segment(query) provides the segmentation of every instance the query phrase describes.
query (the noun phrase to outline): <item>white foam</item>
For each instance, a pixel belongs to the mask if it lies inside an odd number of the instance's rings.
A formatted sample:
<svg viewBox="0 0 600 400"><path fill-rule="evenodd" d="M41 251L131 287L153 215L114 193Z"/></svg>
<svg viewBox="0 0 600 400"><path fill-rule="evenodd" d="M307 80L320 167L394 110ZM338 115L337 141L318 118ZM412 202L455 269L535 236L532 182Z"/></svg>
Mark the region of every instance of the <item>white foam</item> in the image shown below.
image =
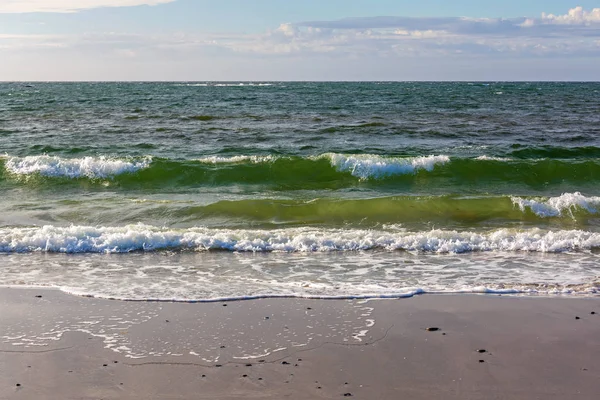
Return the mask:
<svg viewBox="0 0 600 400"><path fill-rule="evenodd" d="M560 196L546 199L539 198L535 199L525 199L518 197L512 197L511 199L514 205L518 206L524 213L528 208L535 214L541 217L557 217L562 216L564 212L569 212L572 217L575 210L582 209L592 214L597 214L600 203L600 197L587 197L578 192L573 193L565 193Z"/></svg>
<svg viewBox="0 0 600 400"><path fill-rule="evenodd" d="M247 83L198 83L178 84L174 85L176 86L199 87L239 87L248 86L252 87L256 86L260 87L267 86L272 86L275 84L269 83L251 83L245 82Z"/></svg>
<svg viewBox="0 0 600 400"><path fill-rule="evenodd" d="M510 158L501 157L497 157L491 156L484 155L477 157L476 160L483 161L489 161L508 162L513 160Z"/></svg>
<svg viewBox="0 0 600 400"><path fill-rule="evenodd" d="M348 155L333 153L329 153L322 156L329 159L333 167L342 172L350 172L352 175L362 179L377 178L381 178L394 175L400 175L413 174L421 170L432 171L436 165L440 165L450 162L450 157L443 155L435 155L403 158L395 157L385 157L377 155Z"/></svg>
<svg viewBox="0 0 600 400"><path fill-rule="evenodd" d="M293 228L269 231L196 228L178 230L139 224L120 227L102 227L80 226L60 227L52 226L21 228L0 228L0 252L119 253L138 251L153 251L162 249L221 250L240 252L297 252L301 253L341 251L357 251L377 249L438 253L458 253L488 251L518 251L554 253L588 250L600 247L600 233L577 230L545 231L538 229L522 230L502 229L486 233L437 230L418 232L392 232L368 230L353 230L306 228Z"/></svg>
<svg viewBox="0 0 600 400"><path fill-rule="evenodd" d="M257 164L271 162L276 161L277 157L272 155L262 156L237 155L237 156L224 157L218 156L211 156L198 159L197 161L204 163L211 164L229 164L249 162Z"/></svg>
<svg viewBox="0 0 600 400"><path fill-rule="evenodd" d="M92 178L108 178L127 173L132 173L148 167L152 160L148 157L141 160L134 161L105 157L89 157L68 159L54 156L42 155L40 156L12 157L7 160L5 167L9 172L19 175L27 175L38 174L50 177L58 177L79 178L83 177Z"/></svg>

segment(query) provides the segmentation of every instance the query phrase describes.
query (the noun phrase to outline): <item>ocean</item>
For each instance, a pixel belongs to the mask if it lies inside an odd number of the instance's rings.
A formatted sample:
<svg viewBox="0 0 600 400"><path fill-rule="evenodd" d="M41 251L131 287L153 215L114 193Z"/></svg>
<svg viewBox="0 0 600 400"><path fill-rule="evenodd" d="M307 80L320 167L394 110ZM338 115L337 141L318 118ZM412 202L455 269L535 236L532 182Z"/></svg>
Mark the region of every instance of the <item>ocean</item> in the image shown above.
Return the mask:
<svg viewBox="0 0 600 400"><path fill-rule="evenodd" d="M0 286L54 287L72 294L124 300L210 301L272 297L343 298L395 298L430 293L483 293L582 296L600 293L600 83L452 83L430 82L308 83L280 82L246 83L33 83L0 83Z"/></svg>

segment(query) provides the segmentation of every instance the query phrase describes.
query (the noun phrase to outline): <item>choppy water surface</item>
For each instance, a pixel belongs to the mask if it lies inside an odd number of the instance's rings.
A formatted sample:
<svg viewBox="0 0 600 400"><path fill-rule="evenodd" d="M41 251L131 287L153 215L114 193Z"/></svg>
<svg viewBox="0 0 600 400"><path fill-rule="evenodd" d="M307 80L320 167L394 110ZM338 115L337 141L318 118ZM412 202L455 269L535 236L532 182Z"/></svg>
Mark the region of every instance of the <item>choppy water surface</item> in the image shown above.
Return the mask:
<svg viewBox="0 0 600 400"><path fill-rule="evenodd" d="M1 83L0 95L0 285L51 285L72 293L127 299L205 300L275 296L338 297L400 296L425 292L490 291L539 293L592 294L598 292L600 233L600 83L384 83Z"/></svg>

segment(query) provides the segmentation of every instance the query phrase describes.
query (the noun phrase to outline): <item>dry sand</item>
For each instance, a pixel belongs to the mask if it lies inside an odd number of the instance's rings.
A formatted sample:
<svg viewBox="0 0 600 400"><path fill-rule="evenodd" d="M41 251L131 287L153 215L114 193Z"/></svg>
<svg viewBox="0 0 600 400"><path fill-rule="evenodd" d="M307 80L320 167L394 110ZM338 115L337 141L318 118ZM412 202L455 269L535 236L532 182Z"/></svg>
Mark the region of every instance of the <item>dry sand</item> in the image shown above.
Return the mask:
<svg viewBox="0 0 600 400"><path fill-rule="evenodd" d="M0 289L0 399L288 399L335 399L345 397L365 399L597 399L600 392L600 298L533 298L481 295L419 296L411 299L367 301L329 301L288 299L202 304L124 302L74 297L52 290L12 289Z"/></svg>

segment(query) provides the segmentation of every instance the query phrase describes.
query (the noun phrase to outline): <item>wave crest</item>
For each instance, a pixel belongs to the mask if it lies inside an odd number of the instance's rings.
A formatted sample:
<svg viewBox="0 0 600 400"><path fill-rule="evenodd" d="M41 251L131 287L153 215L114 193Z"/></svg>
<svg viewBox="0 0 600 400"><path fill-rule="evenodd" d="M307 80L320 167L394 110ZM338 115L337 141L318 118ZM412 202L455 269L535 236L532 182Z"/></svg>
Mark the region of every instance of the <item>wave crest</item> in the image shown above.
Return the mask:
<svg viewBox="0 0 600 400"><path fill-rule="evenodd" d="M520 231L505 229L484 233L437 230L419 232L298 228L267 231L196 228L177 230L140 224L121 227L100 227L80 226L60 227L50 226L27 228L0 228L0 252L113 253L124 253L136 251L154 251L164 249L194 250L198 251L219 250L242 252L304 252L361 251L379 249L393 251L398 250L435 253L459 253L489 251L513 252L518 251L553 253L588 250L600 247L600 233L576 230L546 231L535 229Z"/></svg>
<svg viewBox="0 0 600 400"><path fill-rule="evenodd" d="M436 165L446 164L450 161L450 157L443 155L433 156L435 155L403 158L395 157L385 157L377 155L348 155L333 153L328 153L323 156L329 158L331 165L339 171L344 172L349 172L354 176L362 179L377 178L381 178L394 175L400 175L413 174L420 170L432 171Z"/></svg>
<svg viewBox="0 0 600 400"><path fill-rule="evenodd" d="M598 206L600 206L600 197L587 197L578 192L573 193L565 193L560 196L546 199L525 199L518 197L512 197L511 199L514 205L518 206L523 213L528 209L539 217L547 218L548 217L559 217L563 215L563 212L569 212L573 218L573 212L577 209L583 209L592 214L598 213Z"/></svg>
<svg viewBox="0 0 600 400"><path fill-rule="evenodd" d="M6 161L5 168L10 172L17 175L29 175L38 174L49 177L59 177L78 178L85 177L93 179L104 178L108 178L127 173L133 173L148 167L152 160L148 157L142 160L132 161L106 157L89 157L69 159L53 156L41 155L43 156L11 157Z"/></svg>

